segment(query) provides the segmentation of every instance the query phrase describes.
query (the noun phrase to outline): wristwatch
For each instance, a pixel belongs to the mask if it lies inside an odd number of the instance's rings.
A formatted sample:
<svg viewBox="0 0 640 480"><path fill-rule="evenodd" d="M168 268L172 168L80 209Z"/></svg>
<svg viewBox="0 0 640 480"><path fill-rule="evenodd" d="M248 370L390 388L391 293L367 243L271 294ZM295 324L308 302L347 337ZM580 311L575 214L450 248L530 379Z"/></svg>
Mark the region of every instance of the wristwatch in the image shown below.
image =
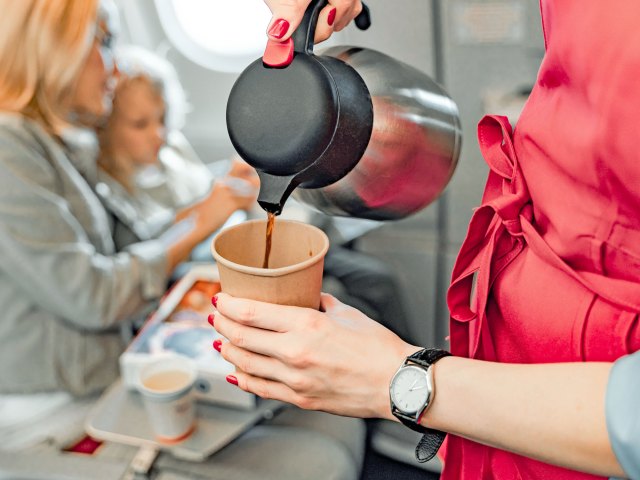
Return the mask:
<svg viewBox="0 0 640 480"><path fill-rule="evenodd" d="M413 430L424 434L416 449L416 457L421 462L425 462L434 457L444 440L446 433L441 431L428 428L421 425L420 420L433 401L435 393L435 386L433 380L433 364L443 357L451 355L448 351L430 348L421 350L406 358L403 364L392 377L390 384L390 400L392 414L406 426Z"/></svg>

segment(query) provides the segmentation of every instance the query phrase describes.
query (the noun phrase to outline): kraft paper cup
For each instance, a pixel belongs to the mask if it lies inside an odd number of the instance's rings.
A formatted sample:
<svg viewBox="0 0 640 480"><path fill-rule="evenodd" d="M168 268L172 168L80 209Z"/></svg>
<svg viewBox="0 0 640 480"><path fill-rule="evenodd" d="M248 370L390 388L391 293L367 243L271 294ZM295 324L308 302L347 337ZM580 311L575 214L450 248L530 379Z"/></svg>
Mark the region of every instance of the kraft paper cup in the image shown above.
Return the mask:
<svg viewBox="0 0 640 480"><path fill-rule="evenodd" d="M138 390L141 394L150 424L158 441L164 443L176 443L188 438L195 429L195 401L193 393L193 387L197 374L197 367L193 361L184 357L166 357L146 366L141 370L139 379Z"/></svg>
<svg viewBox="0 0 640 480"><path fill-rule="evenodd" d="M329 240L325 233L316 227L304 223L276 218L273 232L269 269L262 268L266 239L266 220L256 220L248 221L221 231L214 238L212 244L212 252L218 266L222 291L233 296L272 303L319 309L324 259L329 247Z"/></svg>

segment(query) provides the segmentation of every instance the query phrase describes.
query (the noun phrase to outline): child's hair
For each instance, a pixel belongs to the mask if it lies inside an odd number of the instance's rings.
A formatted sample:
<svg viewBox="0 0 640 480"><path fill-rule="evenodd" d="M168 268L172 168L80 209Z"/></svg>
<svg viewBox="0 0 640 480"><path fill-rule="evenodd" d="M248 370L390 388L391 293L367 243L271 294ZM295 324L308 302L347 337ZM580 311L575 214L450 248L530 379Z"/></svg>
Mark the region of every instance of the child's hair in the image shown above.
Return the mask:
<svg viewBox="0 0 640 480"><path fill-rule="evenodd" d="M136 74L132 76L126 75L121 75L115 90L113 105L111 116L114 117L118 115L122 93L136 85L141 85L147 88L149 92L153 95L158 102L162 104L165 109L167 108L166 96L162 85L149 76L142 74ZM164 121L166 125L166 117Z"/></svg>
<svg viewBox="0 0 640 480"><path fill-rule="evenodd" d="M121 183L129 191L133 191L134 183L132 165L112 153L113 140L110 134L112 126L118 121L124 92L136 86L146 88L164 109L163 121L166 131L179 130L184 124L187 107L186 97L174 68L167 60L143 48L135 46L126 46L118 49L115 56L120 76L114 95L112 112L107 122L98 128L98 137L100 145L100 153L98 161L100 167Z"/></svg>
<svg viewBox="0 0 640 480"><path fill-rule="evenodd" d="M114 95L111 113L107 121L97 128L97 132L100 150L98 158L98 165L121 184L127 191L132 192L134 188L134 181L133 177L134 167L129 161L114 155L112 149L114 140L111 135L112 128L119 120L120 111L124 92L136 86L141 86L147 89L157 102L165 111L163 122L166 126L166 97L162 84L143 73L136 73L132 74L121 74Z"/></svg>
<svg viewBox="0 0 640 480"><path fill-rule="evenodd" d="M168 60L144 48L135 46L127 46L118 49L116 53L116 61L124 82L146 80L163 99L165 106L165 125L169 131L181 129L184 125L186 114L189 108L185 92L181 84L176 70Z"/></svg>

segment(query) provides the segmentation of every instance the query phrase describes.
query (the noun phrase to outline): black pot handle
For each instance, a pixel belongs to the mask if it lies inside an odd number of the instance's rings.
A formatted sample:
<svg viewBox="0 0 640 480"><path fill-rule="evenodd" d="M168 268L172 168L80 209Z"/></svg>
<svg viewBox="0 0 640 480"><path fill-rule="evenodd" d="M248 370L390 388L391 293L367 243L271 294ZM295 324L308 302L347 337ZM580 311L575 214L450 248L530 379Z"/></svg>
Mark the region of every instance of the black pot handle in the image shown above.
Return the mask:
<svg viewBox="0 0 640 480"><path fill-rule="evenodd" d="M371 25L371 19L369 7L364 3L362 3L362 10L354 20L355 25L361 30L367 30Z"/></svg>
<svg viewBox="0 0 640 480"><path fill-rule="evenodd" d="M292 36L294 44L294 51L300 53L304 53L309 55L313 54L315 32L320 11L328 4L328 0L313 0L308 7L300 24ZM367 5L362 2L362 11L354 20L355 25L361 30L366 30L370 27L371 23L370 11Z"/></svg>

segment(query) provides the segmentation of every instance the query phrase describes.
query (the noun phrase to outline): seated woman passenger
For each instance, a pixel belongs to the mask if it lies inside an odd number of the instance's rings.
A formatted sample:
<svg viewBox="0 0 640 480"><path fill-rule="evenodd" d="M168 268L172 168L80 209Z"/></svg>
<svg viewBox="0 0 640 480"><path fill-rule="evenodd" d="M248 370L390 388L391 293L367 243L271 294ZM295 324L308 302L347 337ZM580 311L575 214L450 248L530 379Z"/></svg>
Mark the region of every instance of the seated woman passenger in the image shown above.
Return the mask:
<svg viewBox="0 0 640 480"><path fill-rule="evenodd" d="M73 403L72 398L96 394L118 378L118 357L126 345L119 330L164 294L168 279L175 266L186 258L192 248L218 228L221 220L212 215L198 215L187 233L166 244L154 240L134 243L119 251L115 248L107 213L89 185L94 172L84 156L67 139L74 126L92 126L109 114L113 64L110 53L111 34L105 9L96 21L98 2L57 2L34 0L22 2L2 2L0 9L0 129L0 303L3 313L0 328L0 435L4 448L28 441L27 424L37 429L65 417L59 410ZM70 417L81 408L69 407ZM69 427L63 423L56 426L63 430Z"/></svg>
<svg viewBox="0 0 640 480"><path fill-rule="evenodd" d="M119 330L129 319L163 295L170 272L193 248L219 226L223 217L211 209L193 217L191 230L165 243L155 240L133 243L118 252L111 234L109 216L91 187L92 166L63 138L73 125L95 127L109 112L112 69L110 16L97 0L0 0L0 211L0 428L1 450L34 448L41 455L47 448L57 451L79 433L92 397L118 378L118 359L125 346ZM358 421L325 415L313 417L290 408L268 423L252 430L217 454L211 470L221 477L242 465L242 478L299 478L301 461L307 477L357 478L362 458L363 427ZM299 462L288 462L293 451ZM231 192L225 190L229 203L233 204Z"/></svg>

